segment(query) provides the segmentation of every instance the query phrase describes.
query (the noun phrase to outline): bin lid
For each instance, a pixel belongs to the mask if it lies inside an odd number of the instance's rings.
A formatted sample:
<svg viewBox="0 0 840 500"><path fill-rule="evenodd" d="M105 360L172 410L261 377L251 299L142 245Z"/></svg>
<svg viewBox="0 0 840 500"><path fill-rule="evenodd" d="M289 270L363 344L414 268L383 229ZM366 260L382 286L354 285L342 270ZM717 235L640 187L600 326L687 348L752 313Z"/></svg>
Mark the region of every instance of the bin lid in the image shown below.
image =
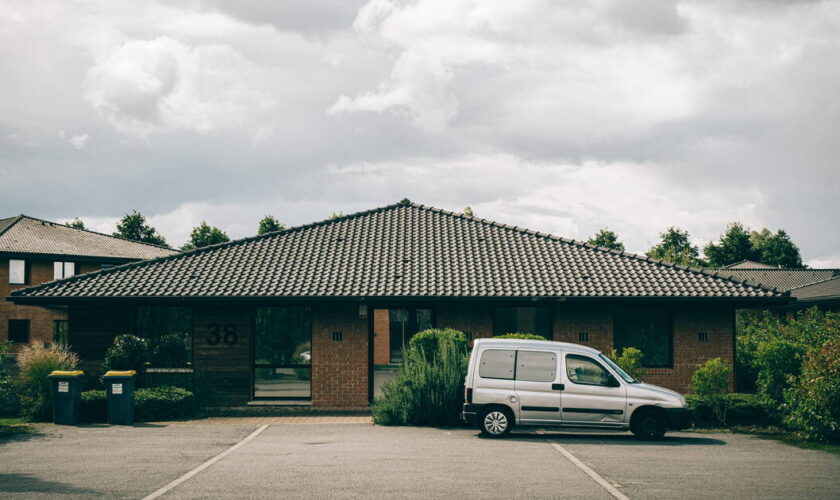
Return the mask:
<svg viewBox="0 0 840 500"><path fill-rule="evenodd" d="M104 376L107 377L124 377L137 375L135 370L119 371L115 370L111 370L111 371L106 372Z"/></svg>
<svg viewBox="0 0 840 500"><path fill-rule="evenodd" d="M52 371L49 376L53 377L54 376L58 377L59 376L68 376L75 377L83 375L85 373L81 370L76 370L72 371Z"/></svg>

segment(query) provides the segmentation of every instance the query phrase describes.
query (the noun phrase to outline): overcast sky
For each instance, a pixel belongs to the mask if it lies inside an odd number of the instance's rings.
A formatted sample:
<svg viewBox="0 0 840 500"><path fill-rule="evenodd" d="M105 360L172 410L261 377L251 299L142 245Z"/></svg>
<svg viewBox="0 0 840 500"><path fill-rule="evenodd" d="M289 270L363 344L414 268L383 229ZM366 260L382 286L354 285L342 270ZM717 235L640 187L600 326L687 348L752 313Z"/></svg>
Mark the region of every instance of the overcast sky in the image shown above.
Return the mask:
<svg viewBox="0 0 840 500"><path fill-rule="evenodd" d="M354 212L405 199L458 211L469 204L479 216L582 240L604 226L618 232L630 251L645 252L670 224L685 228L700 246L717 237L729 221L788 231L811 266L840 266L840 2L736 1L514 1L418 0L413 2L328 0L143 2L0 1L0 217L23 213L62 222L79 216L92 228L110 233L120 215L136 208L174 245L180 245L202 219L238 238L254 234L258 220L268 212L291 226L326 218L332 211Z"/></svg>

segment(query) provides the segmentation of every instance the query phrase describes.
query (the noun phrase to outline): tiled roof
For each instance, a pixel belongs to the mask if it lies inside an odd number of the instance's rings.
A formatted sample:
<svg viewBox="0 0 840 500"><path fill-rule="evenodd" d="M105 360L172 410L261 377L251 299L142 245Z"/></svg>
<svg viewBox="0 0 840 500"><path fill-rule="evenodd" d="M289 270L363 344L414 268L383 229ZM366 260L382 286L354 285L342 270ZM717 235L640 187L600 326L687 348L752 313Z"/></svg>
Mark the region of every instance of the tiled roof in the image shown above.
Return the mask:
<svg viewBox="0 0 840 500"><path fill-rule="evenodd" d="M416 204L406 202L247 239L222 244L151 261L136 263L16 291L12 297L46 298L123 297L290 297L434 297L489 298L622 297L766 299L788 300L783 293L716 276L710 272L680 266Z"/></svg>
<svg viewBox="0 0 840 500"><path fill-rule="evenodd" d="M774 266L764 264L748 260L742 260L742 261L727 265L722 268L724 269L775 269Z"/></svg>
<svg viewBox="0 0 840 500"><path fill-rule="evenodd" d="M172 255L179 252L164 247L127 240L91 231L71 228L65 225L21 215L16 217L0 220L0 253L63 255L77 257L90 257L132 260L150 259Z"/></svg>
<svg viewBox="0 0 840 500"><path fill-rule="evenodd" d="M817 282L805 285L792 289L791 294L801 301L810 301L817 300L836 299L840 300L840 275Z"/></svg>
<svg viewBox="0 0 840 500"><path fill-rule="evenodd" d="M735 279L740 280L745 280L751 283L757 283L783 290L789 290L837 276L840 276L840 269L794 269L778 268L738 269L727 269L716 270L720 275L731 276Z"/></svg>

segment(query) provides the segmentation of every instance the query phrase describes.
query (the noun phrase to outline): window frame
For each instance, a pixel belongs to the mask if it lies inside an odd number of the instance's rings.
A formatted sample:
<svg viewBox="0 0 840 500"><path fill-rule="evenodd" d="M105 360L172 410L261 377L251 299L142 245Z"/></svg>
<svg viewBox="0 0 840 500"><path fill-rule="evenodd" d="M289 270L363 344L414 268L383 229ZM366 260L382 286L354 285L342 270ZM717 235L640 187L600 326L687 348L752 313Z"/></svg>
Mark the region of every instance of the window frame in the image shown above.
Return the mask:
<svg viewBox="0 0 840 500"><path fill-rule="evenodd" d="M53 261L54 276L53 280L56 280L68 278L75 276L79 267L77 263L72 261ZM67 271L68 264L72 266L73 270L72 274L68 276ZM57 276L58 266L61 265L61 276Z"/></svg>
<svg viewBox="0 0 840 500"><path fill-rule="evenodd" d="M670 369L674 368L674 324L672 311L670 308L662 306L644 306L640 307L624 307L618 308L613 311L613 347L617 350L630 346L626 345L619 346L617 340L621 337L626 337L624 332L625 326L622 321L622 314L632 311L637 313L641 311L657 311L663 314L667 328L667 339L668 345L667 352L668 358L666 364L646 364L643 358L643 367L653 369ZM644 356L645 349L641 346L632 346L642 351Z"/></svg>
<svg viewBox="0 0 840 500"><path fill-rule="evenodd" d="M29 284L28 274L28 261L25 259L8 258L8 284L13 285L25 285ZM23 267L23 274L22 281L18 282L12 280L12 262L21 262Z"/></svg>
<svg viewBox="0 0 840 500"><path fill-rule="evenodd" d="M8 332L7 336L9 341L18 344L28 344L30 340L31 336L31 321L28 319L8 319ZM26 340L22 341L18 340L12 338L13 332L13 323L22 324L26 324Z"/></svg>
<svg viewBox="0 0 840 500"><path fill-rule="evenodd" d="M584 385L598 387L605 387L609 388L616 387L620 387L621 383L616 376L599 361L594 358L582 354L572 353L566 353L564 357L564 372L565 378L569 380L569 382L579 385ZM590 361L602 369L609 377L613 384L603 384L583 382L572 380L568 375L568 361L569 357L580 359L586 361Z"/></svg>

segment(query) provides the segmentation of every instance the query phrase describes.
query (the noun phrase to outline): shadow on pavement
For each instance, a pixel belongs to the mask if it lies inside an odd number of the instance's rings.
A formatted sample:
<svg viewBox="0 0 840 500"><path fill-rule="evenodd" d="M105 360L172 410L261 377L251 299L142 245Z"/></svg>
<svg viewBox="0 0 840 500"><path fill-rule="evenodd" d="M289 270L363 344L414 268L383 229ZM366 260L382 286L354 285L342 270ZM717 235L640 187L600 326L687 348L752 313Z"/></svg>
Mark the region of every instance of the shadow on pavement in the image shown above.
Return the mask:
<svg viewBox="0 0 840 500"><path fill-rule="evenodd" d="M102 494L95 490L75 487L65 483L43 480L28 474L14 474L0 473L0 497L4 493L34 493L75 494L93 496L98 496Z"/></svg>
<svg viewBox="0 0 840 500"><path fill-rule="evenodd" d="M645 441L637 438L631 434L595 434L547 432L541 434L531 433L518 433L514 430L511 434L502 439L506 441L514 441L531 442L549 439L553 440L561 444L565 443L576 444L600 444L642 446L661 446L722 445L728 444L725 441L706 437L684 436L671 436L667 435L660 441ZM483 439L491 439L493 438L481 437Z"/></svg>

